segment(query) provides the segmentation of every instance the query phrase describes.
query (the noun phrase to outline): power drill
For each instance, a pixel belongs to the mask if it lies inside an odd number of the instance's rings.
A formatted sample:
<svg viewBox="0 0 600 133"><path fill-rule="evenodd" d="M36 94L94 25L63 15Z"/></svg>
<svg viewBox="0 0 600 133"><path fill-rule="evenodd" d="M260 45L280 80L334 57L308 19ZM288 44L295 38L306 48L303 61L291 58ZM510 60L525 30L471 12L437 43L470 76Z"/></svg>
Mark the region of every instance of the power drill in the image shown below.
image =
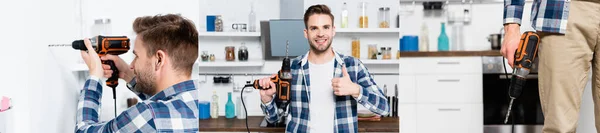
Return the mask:
<svg viewBox="0 0 600 133"><path fill-rule="evenodd" d="M504 122L506 124L510 115L512 107L514 100L518 98L521 94L525 85L527 76L530 72L536 58L537 58L538 46L540 42L540 37L534 32L526 32L522 34L518 49L516 51L514 57L513 71L511 81L510 80L509 93L510 101L509 106Z"/></svg>
<svg viewBox="0 0 600 133"><path fill-rule="evenodd" d="M130 39L125 36L98 36L90 38L91 44L95 52L97 52L100 57L104 56L108 54L114 55L118 55L126 53L130 48ZM112 88L113 92L113 98L115 101L115 118L116 116L116 88L118 85L118 77L119 71L112 60L103 60L102 63L110 66L111 70L113 71L111 77L106 80L106 85ZM72 42L72 48L79 50L88 50L85 45L83 40L76 40Z"/></svg>
<svg viewBox="0 0 600 133"><path fill-rule="evenodd" d="M285 119L287 115L287 113L285 112L290 100L290 92L291 86L290 82L292 79L291 69L291 65L290 60L288 56L288 51L289 41L287 41L286 44L286 55L283 60L281 68L278 72L276 76L269 80L275 84L276 94L276 99L274 99L274 101L277 105L278 111L281 115L282 113L279 123L281 123L285 122L284 118ZM259 81L260 80L254 80L254 82L248 81L244 88L247 87L252 87L256 89L265 90L270 89L272 88L264 88L260 86ZM275 125L279 125L276 122Z"/></svg>

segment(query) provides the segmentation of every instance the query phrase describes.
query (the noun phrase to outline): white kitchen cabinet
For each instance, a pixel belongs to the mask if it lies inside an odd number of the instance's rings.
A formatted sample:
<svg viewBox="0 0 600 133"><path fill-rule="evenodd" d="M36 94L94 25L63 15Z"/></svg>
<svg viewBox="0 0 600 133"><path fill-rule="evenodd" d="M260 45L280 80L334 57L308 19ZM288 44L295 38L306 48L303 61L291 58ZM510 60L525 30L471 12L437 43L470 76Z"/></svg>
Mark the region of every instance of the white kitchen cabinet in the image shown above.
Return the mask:
<svg viewBox="0 0 600 133"><path fill-rule="evenodd" d="M412 104L416 103L416 90L416 81L415 76L409 75L401 75L399 76L398 93L398 99L399 103L412 103Z"/></svg>
<svg viewBox="0 0 600 133"><path fill-rule="evenodd" d="M483 112L483 104L418 104L417 107L417 131L420 133L481 133L483 130L483 118L482 120Z"/></svg>
<svg viewBox="0 0 600 133"><path fill-rule="evenodd" d="M399 104L398 107L398 112L400 120L400 133L416 133L417 131L417 109L416 104Z"/></svg>
<svg viewBox="0 0 600 133"><path fill-rule="evenodd" d="M481 74L456 74L452 75L416 75L416 85L418 89L416 91L417 103L483 103L482 98L482 79Z"/></svg>
<svg viewBox="0 0 600 133"><path fill-rule="evenodd" d="M482 133L483 131L482 65L481 57L404 57L399 60L399 101L400 129L402 133Z"/></svg>
<svg viewBox="0 0 600 133"><path fill-rule="evenodd" d="M410 57L400 58L400 73L403 74L481 74L482 72L481 63L482 65L481 57L413 57L415 58Z"/></svg>

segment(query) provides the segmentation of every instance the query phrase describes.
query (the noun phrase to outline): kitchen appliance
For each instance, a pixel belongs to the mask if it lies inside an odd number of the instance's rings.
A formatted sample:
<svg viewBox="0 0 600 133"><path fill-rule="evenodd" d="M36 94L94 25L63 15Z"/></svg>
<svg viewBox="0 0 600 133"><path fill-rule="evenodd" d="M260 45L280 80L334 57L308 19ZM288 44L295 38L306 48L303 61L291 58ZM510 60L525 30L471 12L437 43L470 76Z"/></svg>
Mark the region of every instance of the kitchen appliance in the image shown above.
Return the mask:
<svg viewBox="0 0 600 133"><path fill-rule="evenodd" d="M304 31L305 27L304 23L302 19L280 19L276 20L262 21L260 26L261 30L261 41L263 48L264 59L269 60L280 60L286 57L286 41L294 45L289 45L289 49L292 49L287 54L291 58L305 54L309 49L309 45L307 40L304 36Z"/></svg>
<svg viewBox="0 0 600 133"><path fill-rule="evenodd" d="M510 85L511 73L505 73L502 60L505 59L501 56L482 56L483 70L483 85L484 133L511 133L511 124L505 124L504 121L509 105L510 98L508 96L508 86ZM524 86L522 94L520 98L515 100L512 109L513 113L509 119L509 123L515 122L515 133L540 133L544 123L544 119L539 98L537 71L537 61L535 61L530 73L527 77L527 84ZM507 72L512 72L512 68L505 63Z"/></svg>
<svg viewBox="0 0 600 133"><path fill-rule="evenodd" d="M503 35L501 34L490 34L487 39L488 39L488 43L489 41L491 45L491 49L494 50L500 50L501 48L502 43L502 39Z"/></svg>

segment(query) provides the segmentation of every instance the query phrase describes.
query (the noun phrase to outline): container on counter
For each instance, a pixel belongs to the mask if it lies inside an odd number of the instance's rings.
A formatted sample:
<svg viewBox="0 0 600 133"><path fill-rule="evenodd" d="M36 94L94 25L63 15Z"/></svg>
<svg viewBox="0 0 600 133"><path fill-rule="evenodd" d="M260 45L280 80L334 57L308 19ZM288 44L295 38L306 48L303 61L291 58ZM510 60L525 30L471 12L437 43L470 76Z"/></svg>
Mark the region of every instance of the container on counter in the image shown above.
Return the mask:
<svg viewBox="0 0 600 133"><path fill-rule="evenodd" d="M238 60L241 61L247 61L248 59L248 55L249 57L248 53L247 46L246 48L245 43L242 43L238 51Z"/></svg>
<svg viewBox="0 0 600 133"><path fill-rule="evenodd" d="M353 37L352 40L352 56L355 58L360 58L360 38L356 37Z"/></svg>
<svg viewBox="0 0 600 133"><path fill-rule="evenodd" d="M449 39L445 31L446 27L445 29L445 24L443 21L441 24L441 30L440 34L438 38L438 51L449 51Z"/></svg>
<svg viewBox="0 0 600 133"><path fill-rule="evenodd" d="M378 15L379 23L378 21L379 27L380 28L389 28L390 20L390 8L388 7L380 7L379 10Z"/></svg>
<svg viewBox="0 0 600 133"><path fill-rule="evenodd" d="M202 51L201 59L203 62L207 62L209 59L208 51Z"/></svg>
<svg viewBox="0 0 600 133"><path fill-rule="evenodd" d="M210 117L210 102L206 101L199 101L198 103L199 115L199 119L209 119Z"/></svg>
<svg viewBox="0 0 600 133"><path fill-rule="evenodd" d="M210 110L211 108L210 115L211 113L211 118L215 119L218 118L218 114L219 110L218 101L219 99L216 93L216 91L213 91L212 102L209 104L211 105Z"/></svg>
<svg viewBox="0 0 600 133"><path fill-rule="evenodd" d="M215 57L214 54L210 54L210 58L209 56L211 62L214 62L215 61Z"/></svg>
<svg viewBox="0 0 600 133"><path fill-rule="evenodd" d="M227 46L226 48L225 46L225 51L226 61L235 61L235 47L231 46Z"/></svg>
<svg viewBox="0 0 600 133"><path fill-rule="evenodd" d="M384 47L382 47L382 52L383 59L384 59L388 60L392 58L392 54L391 47L385 47L385 50L384 48L383 50Z"/></svg>
<svg viewBox="0 0 600 133"><path fill-rule="evenodd" d="M377 59L385 59L385 56L387 52L386 49L386 47L380 47L380 51Z"/></svg>
<svg viewBox="0 0 600 133"><path fill-rule="evenodd" d="M429 39L428 35L429 33L428 29L427 24L423 23L421 26L421 34L419 38L419 51L428 51L429 49Z"/></svg>
<svg viewBox="0 0 600 133"><path fill-rule="evenodd" d="M230 119L235 117L235 105L233 104L232 97L232 92L228 92L228 100L226 104L226 118Z"/></svg>
<svg viewBox="0 0 600 133"><path fill-rule="evenodd" d="M217 15L215 21L215 31L218 32L223 32L223 20L221 15Z"/></svg>
<svg viewBox="0 0 600 133"><path fill-rule="evenodd" d="M368 59L377 59L378 50L377 49L377 44L371 44L369 45L368 46Z"/></svg>
<svg viewBox="0 0 600 133"><path fill-rule="evenodd" d="M368 28L368 18L367 9L368 3L366 2L360 2L358 7L359 9L359 28Z"/></svg>
<svg viewBox="0 0 600 133"><path fill-rule="evenodd" d="M246 96L242 97L237 97L236 112L238 120L239 119L246 119L246 112L243 107L243 105L245 104L247 107L247 100ZM243 103L242 105L242 100L244 101L244 104ZM239 92L242 93L244 92Z"/></svg>

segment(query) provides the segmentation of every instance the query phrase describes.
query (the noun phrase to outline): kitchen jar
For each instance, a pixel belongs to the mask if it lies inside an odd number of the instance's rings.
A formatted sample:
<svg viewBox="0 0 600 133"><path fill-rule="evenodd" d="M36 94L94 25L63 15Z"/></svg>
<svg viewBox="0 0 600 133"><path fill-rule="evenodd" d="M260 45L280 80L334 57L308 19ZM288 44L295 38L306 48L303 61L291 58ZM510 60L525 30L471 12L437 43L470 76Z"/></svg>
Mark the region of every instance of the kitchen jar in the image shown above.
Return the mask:
<svg viewBox="0 0 600 133"><path fill-rule="evenodd" d="M215 61L215 57L214 54L210 54L210 58L209 56L211 62L214 62Z"/></svg>
<svg viewBox="0 0 600 133"><path fill-rule="evenodd" d="M378 17L379 22L378 25L379 23L379 28L389 28L390 20L390 8L388 7L381 7L379 8Z"/></svg>
<svg viewBox="0 0 600 133"><path fill-rule="evenodd" d="M378 50L377 49L377 44L371 44L369 45L368 46L368 59L377 59Z"/></svg>
<svg viewBox="0 0 600 133"><path fill-rule="evenodd" d="M355 58L360 58L360 39L356 37L353 37L352 40L352 56Z"/></svg>
<svg viewBox="0 0 600 133"><path fill-rule="evenodd" d="M391 59L392 56L391 47L382 47L383 60L384 59L389 59L387 60Z"/></svg>
<svg viewBox="0 0 600 133"><path fill-rule="evenodd" d="M368 28L368 21L367 8L367 4L369 3L365 2L360 2L358 7L359 9L359 28Z"/></svg>
<svg viewBox="0 0 600 133"><path fill-rule="evenodd" d="M208 51L203 51L201 57L202 61L206 62L207 60L208 62L209 58Z"/></svg>
<svg viewBox="0 0 600 133"><path fill-rule="evenodd" d="M248 59L248 51L246 45L245 47L245 43L242 43L238 51L238 60L241 61L247 61Z"/></svg>
<svg viewBox="0 0 600 133"><path fill-rule="evenodd" d="M221 15L217 15L215 21L215 31L218 32L223 32L223 20Z"/></svg>
<svg viewBox="0 0 600 133"><path fill-rule="evenodd" d="M225 51L226 61L234 61L235 59L235 47L231 46L227 46L226 48L225 46Z"/></svg>

